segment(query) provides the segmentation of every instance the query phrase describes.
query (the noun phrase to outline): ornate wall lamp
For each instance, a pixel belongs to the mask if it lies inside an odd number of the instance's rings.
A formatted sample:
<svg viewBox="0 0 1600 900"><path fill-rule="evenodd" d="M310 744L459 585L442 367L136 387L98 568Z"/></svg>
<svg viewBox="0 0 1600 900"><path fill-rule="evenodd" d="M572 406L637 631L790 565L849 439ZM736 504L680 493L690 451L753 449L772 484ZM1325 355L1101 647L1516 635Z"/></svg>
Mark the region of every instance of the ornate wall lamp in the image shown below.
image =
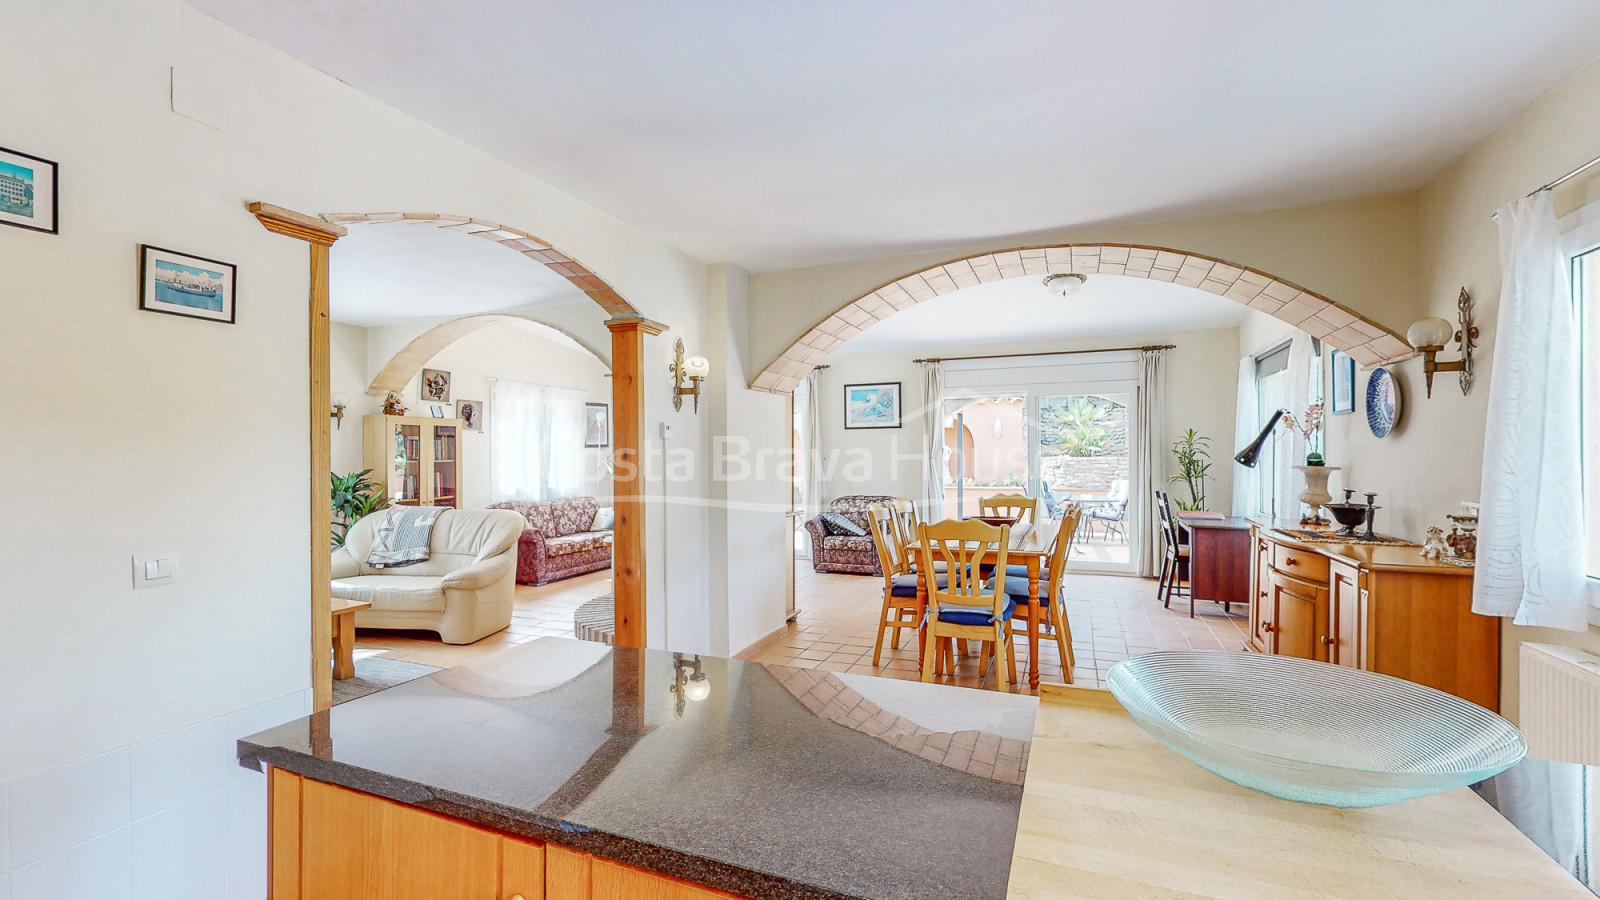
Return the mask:
<svg viewBox="0 0 1600 900"><path fill-rule="evenodd" d="M1466 289L1462 288L1458 300L1459 327L1453 329L1448 321L1439 317L1427 317L1419 320L1407 330L1407 341L1424 356L1424 370L1427 396L1431 398L1431 388L1435 372L1457 371L1461 373L1459 379L1463 395L1470 394L1473 380L1473 349L1480 332L1472 322L1472 300ZM1454 341L1460 345L1462 358L1451 361L1436 361L1436 354L1445 349L1446 342L1452 339L1452 331Z"/></svg>
<svg viewBox="0 0 1600 900"><path fill-rule="evenodd" d="M698 404L702 382L709 374L710 367L707 358L698 355L685 358L683 340L678 338L675 345L675 357L669 368L674 384L674 394L673 401L675 410L681 410L683 396L694 396L694 411L698 413ZM685 388L685 381L690 384Z"/></svg>
<svg viewBox="0 0 1600 900"><path fill-rule="evenodd" d="M335 392L331 398L331 406L330 417L336 420L338 429L342 429L342 420L344 416L345 409L351 404L347 394L340 392Z"/></svg>

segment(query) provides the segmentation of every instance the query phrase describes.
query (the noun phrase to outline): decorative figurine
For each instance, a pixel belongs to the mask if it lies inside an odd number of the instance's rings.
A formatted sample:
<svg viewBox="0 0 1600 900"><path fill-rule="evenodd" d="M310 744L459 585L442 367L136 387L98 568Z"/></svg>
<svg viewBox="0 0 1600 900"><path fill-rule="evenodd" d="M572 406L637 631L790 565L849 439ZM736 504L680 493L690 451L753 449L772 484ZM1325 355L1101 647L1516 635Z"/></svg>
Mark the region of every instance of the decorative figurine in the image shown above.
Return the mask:
<svg viewBox="0 0 1600 900"><path fill-rule="evenodd" d="M1428 526L1425 541L1418 555L1427 559L1438 560L1443 555L1451 552L1451 548L1447 546L1442 529L1437 526Z"/></svg>
<svg viewBox="0 0 1600 900"><path fill-rule="evenodd" d="M383 413L386 415L392 415L401 416L405 415L406 407L404 402L397 392L390 391L385 400L383 406Z"/></svg>
<svg viewBox="0 0 1600 900"><path fill-rule="evenodd" d="M1453 557L1465 560L1475 560L1476 542L1476 528L1478 524L1478 515L1447 515L1454 525L1446 541Z"/></svg>

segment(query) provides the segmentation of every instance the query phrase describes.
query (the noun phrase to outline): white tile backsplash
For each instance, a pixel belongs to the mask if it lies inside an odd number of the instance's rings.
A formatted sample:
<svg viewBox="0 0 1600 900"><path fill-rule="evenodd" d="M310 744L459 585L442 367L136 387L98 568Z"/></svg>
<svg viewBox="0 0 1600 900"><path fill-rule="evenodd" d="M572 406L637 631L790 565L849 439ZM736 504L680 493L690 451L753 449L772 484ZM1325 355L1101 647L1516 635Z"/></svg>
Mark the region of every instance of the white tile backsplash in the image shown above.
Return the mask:
<svg viewBox="0 0 1600 900"><path fill-rule="evenodd" d="M10 880L9 873L0 872L0 900L10 900Z"/></svg>
<svg viewBox="0 0 1600 900"><path fill-rule="evenodd" d="M10 867L17 871L28 864L124 826L130 823L129 751L126 747L12 782L9 788Z"/></svg>
<svg viewBox="0 0 1600 900"><path fill-rule="evenodd" d="M130 746L131 800L131 819L138 820L221 788L231 776L224 718L216 718Z"/></svg>
<svg viewBox="0 0 1600 900"><path fill-rule="evenodd" d="M226 787L227 817L227 833L226 852L231 856L255 846L264 846L267 839L267 780L265 775L249 772L247 778L232 782Z"/></svg>
<svg viewBox="0 0 1600 900"><path fill-rule="evenodd" d="M310 691L286 695L231 714L226 717L226 737L228 757L230 761L229 780L238 780L255 773L240 766L237 761L236 748L238 740L287 722L310 714L311 697Z"/></svg>
<svg viewBox="0 0 1600 900"><path fill-rule="evenodd" d="M264 843L262 845L232 856L227 860L228 900L267 900L267 849Z"/></svg>
<svg viewBox="0 0 1600 900"><path fill-rule="evenodd" d="M0 874L10 870L9 857L9 788L5 785L0 785ZM2 894L0 900L5 900Z"/></svg>
<svg viewBox="0 0 1600 900"><path fill-rule="evenodd" d="M126 826L15 869L10 874L11 900L132 900L130 881L130 831Z"/></svg>
<svg viewBox="0 0 1600 900"><path fill-rule="evenodd" d="M142 900L175 885L204 870L223 864L226 858L226 798L224 790L217 790L132 823L132 882L135 900Z"/></svg>
<svg viewBox="0 0 1600 900"><path fill-rule="evenodd" d="M151 900L221 900L228 897L227 869L225 864L219 864L155 895Z"/></svg>

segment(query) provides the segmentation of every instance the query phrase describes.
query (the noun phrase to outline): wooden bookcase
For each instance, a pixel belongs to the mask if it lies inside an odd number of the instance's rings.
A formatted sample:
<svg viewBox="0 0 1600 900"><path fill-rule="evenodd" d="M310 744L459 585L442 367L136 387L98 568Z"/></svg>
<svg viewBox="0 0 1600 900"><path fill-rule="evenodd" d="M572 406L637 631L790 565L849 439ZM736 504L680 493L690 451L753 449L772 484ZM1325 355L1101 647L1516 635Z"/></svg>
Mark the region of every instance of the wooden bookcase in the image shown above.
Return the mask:
<svg viewBox="0 0 1600 900"><path fill-rule="evenodd" d="M371 477L380 482L397 505L460 507L459 497L463 474L460 454L463 425L461 419L406 416L373 415L364 417L364 467L372 470Z"/></svg>

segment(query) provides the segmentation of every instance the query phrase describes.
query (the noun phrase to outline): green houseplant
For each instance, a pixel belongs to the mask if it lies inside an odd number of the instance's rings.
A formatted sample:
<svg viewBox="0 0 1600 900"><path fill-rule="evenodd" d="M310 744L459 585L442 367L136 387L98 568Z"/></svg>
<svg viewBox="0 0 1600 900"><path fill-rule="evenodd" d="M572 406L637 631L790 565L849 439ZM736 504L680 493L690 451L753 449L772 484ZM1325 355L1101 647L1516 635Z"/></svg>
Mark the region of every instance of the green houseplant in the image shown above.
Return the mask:
<svg viewBox="0 0 1600 900"><path fill-rule="evenodd" d="M359 472L343 475L331 474L332 547L336 548L343 545L350 526L366 516L389 507L392 503L379 483L367 477L372 470L367 469Z"/></svg>
<svg viewBox="0 0 1600 900"><path fill-rule="evenodd" d="M1211 463L1209 459L1209 438L1200 435L1192 428L1187 430L1180 439L1171 446L1179 464L1179 474L1169 477L1168 484L1185 483L1192 494L1189 501L1175 500L1181 510L1204 510L1206 506L1205 485Z"/></svg>

